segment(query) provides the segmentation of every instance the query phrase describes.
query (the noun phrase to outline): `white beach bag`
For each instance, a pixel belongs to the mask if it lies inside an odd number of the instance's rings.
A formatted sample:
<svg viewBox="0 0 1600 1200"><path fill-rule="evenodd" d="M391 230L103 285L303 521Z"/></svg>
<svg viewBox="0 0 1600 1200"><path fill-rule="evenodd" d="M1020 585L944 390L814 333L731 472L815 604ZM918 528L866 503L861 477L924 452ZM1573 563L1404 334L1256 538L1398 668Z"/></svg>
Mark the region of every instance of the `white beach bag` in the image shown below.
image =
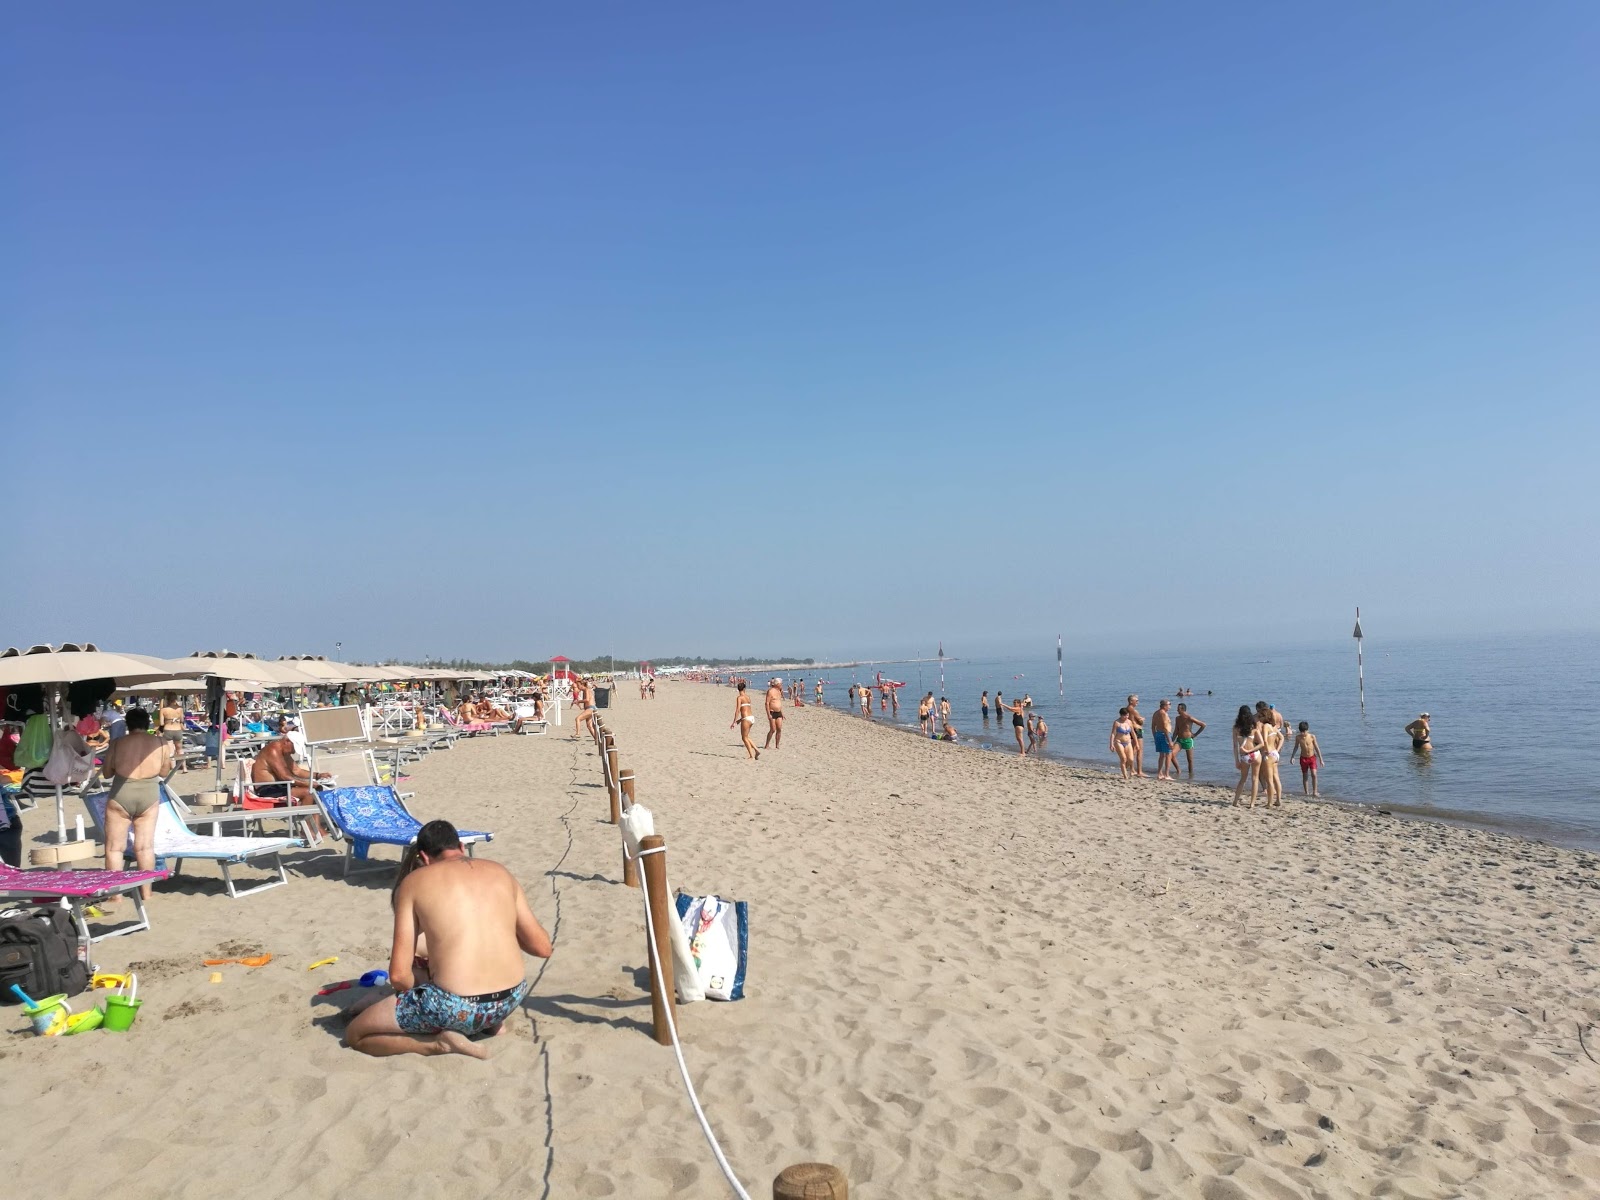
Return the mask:
<svg viewBox="0 0 1600 1200"><path fill-rule="evenodd" d="M716 896L694 897L681 893L676 898L678 914L706 995L709 999L736 1000L743 998L748 956L748 904L743 901L728 901Z"/></svg>
<svg viewBox="0 0 1600 1200"><path fill-rule="evenodd" d="M668 925L673 958L675 991L678 1003L686 1004L706 999L695 963L690 951L689 941L680 922L674 921ZM631 856L637 856L643 839L654 834L653 817L648 807L635 803L621 817L620 821L627 853Z"/></svg>

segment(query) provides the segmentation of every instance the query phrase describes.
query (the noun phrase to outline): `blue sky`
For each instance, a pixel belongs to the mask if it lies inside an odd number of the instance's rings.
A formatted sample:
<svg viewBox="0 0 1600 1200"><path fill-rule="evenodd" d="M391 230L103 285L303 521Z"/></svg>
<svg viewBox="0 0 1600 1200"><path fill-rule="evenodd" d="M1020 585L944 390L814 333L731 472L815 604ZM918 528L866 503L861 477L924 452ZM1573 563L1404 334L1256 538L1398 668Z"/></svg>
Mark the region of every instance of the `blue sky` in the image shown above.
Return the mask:
<svg viewBox="0 0 1600 1200"><path fill-rule="evenodd" d="M1 642L88 637L126 649L333 650L352 656L891 652L922 647L991 652L1071 636L1167 646L1347 634L1351 606L1393 634L1600 627L1595 488L1600 166L1600 9L1591 4L824 6L720 6L90 5L6 12L0 59L0 245L0 371L14 540Z"/></svg>

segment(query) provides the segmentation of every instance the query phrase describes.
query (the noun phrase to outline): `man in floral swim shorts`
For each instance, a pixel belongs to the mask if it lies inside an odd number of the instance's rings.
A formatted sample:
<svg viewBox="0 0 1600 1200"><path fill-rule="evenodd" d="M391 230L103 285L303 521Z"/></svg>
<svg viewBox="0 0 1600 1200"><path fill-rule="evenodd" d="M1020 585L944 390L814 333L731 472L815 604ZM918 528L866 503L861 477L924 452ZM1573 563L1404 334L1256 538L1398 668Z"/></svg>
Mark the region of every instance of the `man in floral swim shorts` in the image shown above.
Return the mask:
<svg viewBox="0 0 1600 1200"><path fill-rule="evenodd" d="M370 1055L458 1053L485 1059L488 1051L468 1038L481 1034L497 1034L527 993L523 953L546 959L554 952L549 936L531 912L520 884L500 863L466 857L454 825L438 819L422 826L413 851L408 851L393 897L394 929L389 975L397 994L379 1001L355 1017L345 1034L348 1046ZM427 959L418 955L419 945L426 945Z"/></svg>

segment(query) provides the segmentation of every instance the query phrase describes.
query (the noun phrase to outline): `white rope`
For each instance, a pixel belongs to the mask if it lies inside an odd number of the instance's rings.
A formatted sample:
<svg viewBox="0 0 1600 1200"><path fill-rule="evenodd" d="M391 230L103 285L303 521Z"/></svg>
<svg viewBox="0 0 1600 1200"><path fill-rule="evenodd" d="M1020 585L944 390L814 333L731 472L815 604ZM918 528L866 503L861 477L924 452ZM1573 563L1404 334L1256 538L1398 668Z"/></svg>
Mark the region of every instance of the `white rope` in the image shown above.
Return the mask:
<svg viewBox="0 0 1600 1200"><path fill-rule="evenodd" d="M749 1194L734 1174L710 1125L698 1098L687 1068L673 1015L674 996L663 995L663 1010L666 1017L671 1043L685 1088L703 1133L726 1180L740 1200L750 1200ZM661 988L664 978L661 968L654 935L648 885L641 880L649 958L656 986ZM647 855L665 853L666 846L643 849L630 855L624 840L624 852L635 861Z"/></svg>

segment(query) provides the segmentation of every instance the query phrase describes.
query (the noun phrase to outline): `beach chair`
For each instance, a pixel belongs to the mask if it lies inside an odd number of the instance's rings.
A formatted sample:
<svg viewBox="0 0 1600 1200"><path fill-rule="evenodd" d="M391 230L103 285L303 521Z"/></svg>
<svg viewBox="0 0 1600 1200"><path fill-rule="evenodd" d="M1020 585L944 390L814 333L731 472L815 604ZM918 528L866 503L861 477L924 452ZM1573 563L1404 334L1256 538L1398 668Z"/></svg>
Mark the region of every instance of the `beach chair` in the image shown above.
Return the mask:
<svg viewBox="0 0 1600 1200"><path fill-rule="evenodd" d="M442 723L448 728L453 730L459 735L475 736L481 733L496 735L503 729L510 729L509 724L497 722L462 722L446 708L441 707L437 714Z"/></svg>
<svg viewBox="0 0 1600 1200"><path fill-rule="evenodd" d="M548 734L550 722L547 718L534 716L535 708L530 704L520 704L514 710L515 715L520 724L520 728L513 726L514 731L526 735L543 736Z"/></svg>
<svg viewBox="0 0 1600 1200"><path fill-rule="evenodd" d="M170 864L168 877L177 878L185 858L215 861L220 868L228 895L237 899L287 883L288 879L280 857L281 851L304 846L304 841L298 837L278 838L203 835L194 831L180 817L170 793L163 788L154 837L157 865ZM238 889L232 876L232 867L248 865L276 871L276 877L242 890ZM107 792L84 797L84 802L103 840ZM130 829L129 844L131 854L132 834Z"/></svg>
<svg viewBox="0 0 1600 1200"><path fill-rule="evenodd" d="M0 863L0 906L10 903L52 905L67 902L80 935L86 944L112 937L121 936L149 929L149 918L139 891L142 885L167 878L167 871L49 870L23 870ZM115 895L131 895L138 921L119 926L94 937L88 926L85 908Z"/></svg>
<svg viewBox="0 0 1600 1200"><path fill-rule="evenodd" d="M243 807L216 811L191 809L186 800L164 784L163 791L171 800L179 818L193 831L221 835L225 827L234 826L238 836L263 836L260 829L265 822L286 821L290 836L295 836L296 825L299 829L298 836L309 846L316 846L321 839L316 830L316 822L320 814L313 804L288 805L283 796L261 796L254 789L259 786L242 779L239 783L238 802Z"/></svg>
<svg viewBox="0 0 1600 1200"><path fill-rule="evenodd" d="M369 850L375 845L409 846L415 841L423 823L411 813L395 789L389 786L366 786L329 789L318 793L318 804L335 836L346 841L345 876L351 875L354 862L370 863ZM460 840L470 857L477 842L492 840L493 833L459 830ZM388 868L388 863L376 863L357 869L353 873Z"/></svg>

